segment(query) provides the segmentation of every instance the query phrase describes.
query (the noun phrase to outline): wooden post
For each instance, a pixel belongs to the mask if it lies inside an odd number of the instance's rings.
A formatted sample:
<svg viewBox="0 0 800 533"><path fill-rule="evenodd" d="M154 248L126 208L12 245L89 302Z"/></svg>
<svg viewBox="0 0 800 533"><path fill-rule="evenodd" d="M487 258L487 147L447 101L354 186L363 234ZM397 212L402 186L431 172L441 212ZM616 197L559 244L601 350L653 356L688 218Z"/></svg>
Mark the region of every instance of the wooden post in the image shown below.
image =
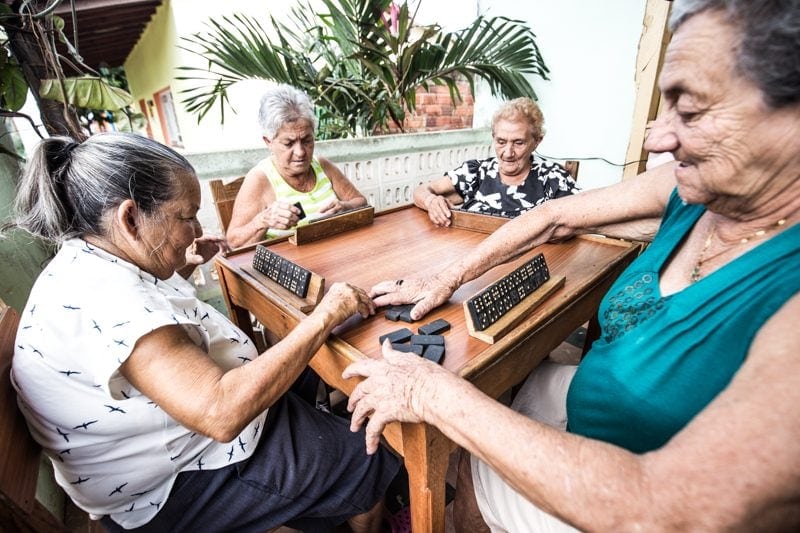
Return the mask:
<svg viewBox="0 0 800 533"><path fill-rule="evenodd" d="M664 52L669 41L669 33L667 27L668 16L671 3L666 0L648 0L647 3L637 58L636 73L635 77L637 90L630 140L626 155L626 162L639 161L625 166L623 173L623 179L634 176L644 171L647 154L643 149L649 122L655 119L658 113L660 98L660 92L657 86L657 81L663 60Z"/></svg>

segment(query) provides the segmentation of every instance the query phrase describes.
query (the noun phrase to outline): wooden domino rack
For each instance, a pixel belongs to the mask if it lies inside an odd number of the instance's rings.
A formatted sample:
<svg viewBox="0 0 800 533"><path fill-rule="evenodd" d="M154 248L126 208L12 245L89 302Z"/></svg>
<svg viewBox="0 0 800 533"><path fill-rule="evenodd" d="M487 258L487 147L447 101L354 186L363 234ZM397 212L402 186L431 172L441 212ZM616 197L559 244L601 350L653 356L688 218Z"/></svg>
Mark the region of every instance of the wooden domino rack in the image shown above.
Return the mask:
<svg viewBox="0 0 800 533"><path fill-rule="evenodd" d="M510 218L472 212L458 209L451 209L451 227L454 228L464 229L481 233L490 234L503 225L513 219Z"/></svg>
<svg viewBox="0 0 800 533"><path fill-rule="evenodd" d="M317 219L306 224L297 227L294 234L288 238L289 242L296 245L300 245L312 242L346 231L354 229L371 224L374 218L374 206L366 206L350 210Z"/></svg>
<svg viewBox="0 0 800 533"><path fill-rule="evenodd" d="M477 293L463 303L466 325L470 335L490 344L494 343L528 316L531 310L542 303L548 296L564 285L566 279L563 275L552 279L543 254L538 254L516 269Z"/></svg>
<svg viewBox="0 0 800 533"><path fill-rule="evenodd" d="M324 293L325 279L321 276L290 261L269 250L266 246L256 245L256 252L251 265L243 265L242 270L283 297L289 304L305 313L310 312L320 301ZM272 259L272 268L264 263Z"/></svg>

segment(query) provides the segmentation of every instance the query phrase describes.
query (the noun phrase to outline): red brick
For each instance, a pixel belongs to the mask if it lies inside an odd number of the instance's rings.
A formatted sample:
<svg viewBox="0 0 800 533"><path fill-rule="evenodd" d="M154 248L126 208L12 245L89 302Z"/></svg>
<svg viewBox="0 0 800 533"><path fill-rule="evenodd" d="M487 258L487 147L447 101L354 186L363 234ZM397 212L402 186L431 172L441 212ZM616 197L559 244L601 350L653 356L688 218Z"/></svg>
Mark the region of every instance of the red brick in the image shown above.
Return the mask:
<svg viewBox="0 0 800 533"><path fill-rule="evenodd" d="M423 106L431 103L435 102L435 96L429 93L422 91L418 90L416 94L416 103L417 107Z"/></svg>
<svg viewBox="0 0 800 533"><path fill-rule="evenodd" d="M428 115L437 116L442 114L442 107L439 105L429 105L424 108L424 114Z"/></svg>

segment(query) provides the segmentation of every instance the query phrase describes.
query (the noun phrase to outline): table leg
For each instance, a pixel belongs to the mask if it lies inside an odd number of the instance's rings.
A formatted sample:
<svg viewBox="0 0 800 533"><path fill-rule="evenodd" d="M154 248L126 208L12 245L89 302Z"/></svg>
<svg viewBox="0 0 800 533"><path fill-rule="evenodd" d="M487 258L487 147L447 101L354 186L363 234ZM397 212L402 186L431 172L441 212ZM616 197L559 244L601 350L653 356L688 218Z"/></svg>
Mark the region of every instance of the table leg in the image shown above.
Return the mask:
<svg viewBox="0 0 800 533"><path fill-rule="evenodd" d="M250 312L246 309L234 303L230 297L231 291L229 287L228 271L224 268L217 268L218 278L225 303L228 309L231 321L255 342L255 335L250 317Z"/></svg>
<svg viewBox="0 0 800 533"><path fill-rule="evenodd" d="M412 518L412 532L417 533L443 533L445 525L445 478L448 466L449 454L454 445L437 429L426 424L402 424L403 444L405 463L409 478L409 489Z"/></svg>
<svg viewBox="0 0 800 533"><path fill-rule="evenodd" d="M586 335L582 352L581 359L589 351L593 343L600 337L601 331L596 311L588 322Z"/></svg>

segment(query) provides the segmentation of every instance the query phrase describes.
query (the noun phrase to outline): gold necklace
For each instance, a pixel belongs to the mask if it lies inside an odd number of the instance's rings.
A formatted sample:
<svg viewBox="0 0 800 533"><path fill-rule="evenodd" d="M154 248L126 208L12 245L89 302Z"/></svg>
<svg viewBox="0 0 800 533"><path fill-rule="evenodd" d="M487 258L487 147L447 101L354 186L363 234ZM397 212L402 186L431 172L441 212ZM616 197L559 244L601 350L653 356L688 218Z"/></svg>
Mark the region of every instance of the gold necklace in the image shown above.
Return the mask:
<svg viewBox="0 0 800 533"><path fill-rule="evenodd" d="M714 224L711 229L697 260L690 275L690 281L693 283L697 282L702 276L700 271L704 263L719 256L733 248L729 247L709 257L704 257L708 250L716 232L716 224ZM784 225L787 219L783 218L768 227L758 230L752 234L742 238L735 244L745 244L754 239L761 238L769 232Z"/></svg>
<svg viewBox="0 0 800 533"><path fill-rule="evenodd" d="M713 224L711 230L707 237L703 247L700 253L697 261L694 266L690 275L690 282L695 283L701 278L700 271L703 264L707 259L705 255L713 239L716 229L716 224Z"/></svg>
<svg viewBox="0 0 800 533"><path fill-rule="evenodd" d="M748 242L752 239L763 237L766 233L782 226L786 223L786 218L782 218L772 225L764 229L760 229L751 235L747 237L742 238L740 241L741 244L744 244Z"/></svg>

